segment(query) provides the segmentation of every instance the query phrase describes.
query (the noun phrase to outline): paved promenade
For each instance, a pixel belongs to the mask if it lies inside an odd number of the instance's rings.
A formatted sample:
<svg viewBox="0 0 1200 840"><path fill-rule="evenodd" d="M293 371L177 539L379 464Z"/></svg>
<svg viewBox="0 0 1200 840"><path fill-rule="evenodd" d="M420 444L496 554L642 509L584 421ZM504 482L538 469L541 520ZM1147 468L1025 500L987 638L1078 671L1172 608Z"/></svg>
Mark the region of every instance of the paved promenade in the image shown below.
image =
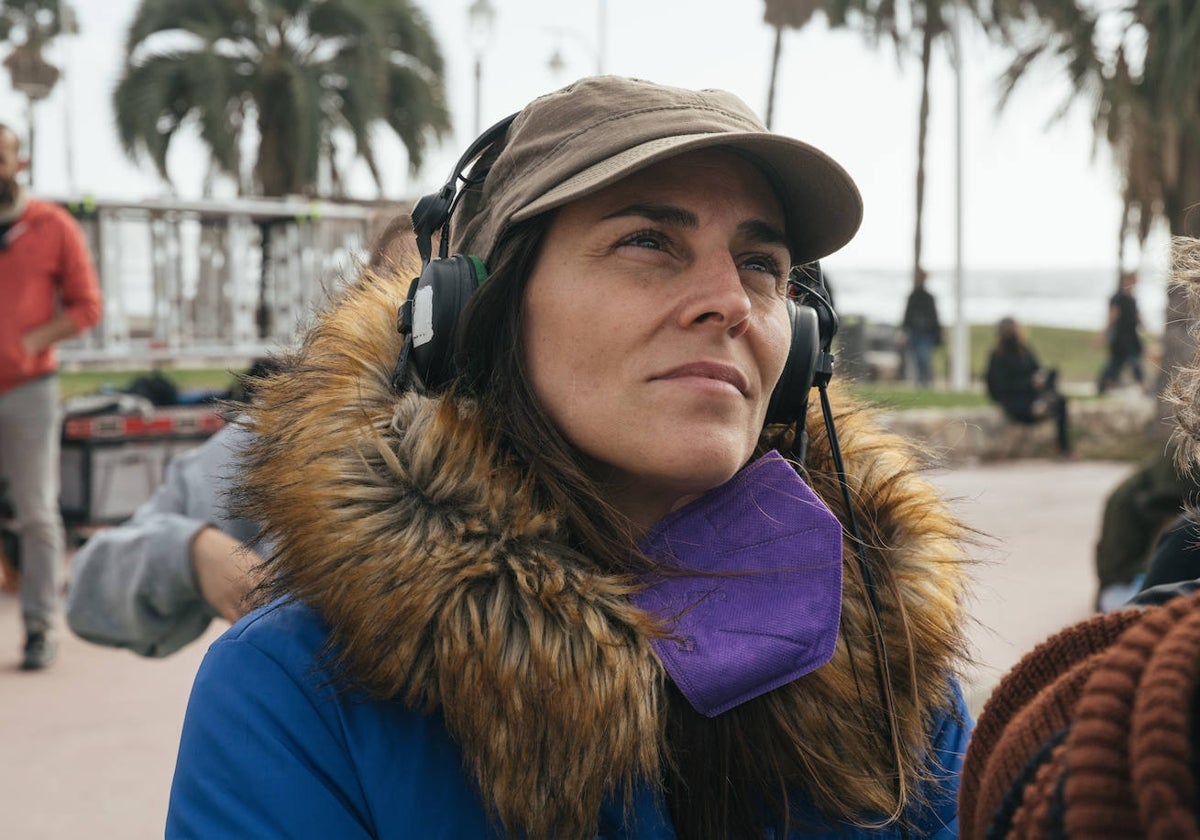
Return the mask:
<svg viewBox="0 0 1200 840"><path fill-rule="evenodd" d="M166 660L146 660L129 653L93 646L65 635L58 662L47 672L27 675L17 670L21 637L17 598L0 594L0 837L22 840L75 840L79 838L138 840L160 837L177 742L190 683L207 645L223 628L214 626L204 639ZM1094 592L1091 563L1103 498L1132 467L1122 463L1028 461L959 469L932 475L968 522L989 536L977 548L974 649L982 667L972 674L968 694L976 708L999 674L1050 632L1089 615Z"/></svg>

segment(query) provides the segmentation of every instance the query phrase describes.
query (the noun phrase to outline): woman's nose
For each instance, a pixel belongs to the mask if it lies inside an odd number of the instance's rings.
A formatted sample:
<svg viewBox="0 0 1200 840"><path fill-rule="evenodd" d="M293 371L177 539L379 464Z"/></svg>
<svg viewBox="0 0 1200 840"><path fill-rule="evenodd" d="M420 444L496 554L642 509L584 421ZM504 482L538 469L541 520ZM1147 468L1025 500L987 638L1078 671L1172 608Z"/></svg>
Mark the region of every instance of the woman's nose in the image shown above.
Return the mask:
<svg viewBox="0 0 1200 840"><path fill-rule="evenodd" d="M751 301L733 256L727 251L722 250L697 259L689 273L684 300L680 312L681 325L686 326L697 324L708 324L732 331L733 335L740 335L748 325L751 308Z"/></svg>

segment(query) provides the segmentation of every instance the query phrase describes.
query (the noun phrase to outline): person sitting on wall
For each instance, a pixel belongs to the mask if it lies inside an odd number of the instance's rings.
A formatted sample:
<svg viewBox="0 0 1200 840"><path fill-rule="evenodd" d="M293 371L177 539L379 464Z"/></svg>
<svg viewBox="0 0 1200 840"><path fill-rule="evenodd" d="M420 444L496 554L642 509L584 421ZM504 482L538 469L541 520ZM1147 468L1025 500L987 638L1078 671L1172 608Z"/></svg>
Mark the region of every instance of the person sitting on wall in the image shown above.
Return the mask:
<svg viewBox="0 0 1200 840"><path fill-rule="evenodd" d="M1010 420L1018 423L1035 424L1051 418L1055 420L1057 432L1057 446L1062 455L1069 455L1071 450L1069 433L1067 400L1057 389L1057 370L1043 368L1015 319L1006 316L997 324L997 341L990 353L986 375L986 386L989 397L999 405Z"/></svg>

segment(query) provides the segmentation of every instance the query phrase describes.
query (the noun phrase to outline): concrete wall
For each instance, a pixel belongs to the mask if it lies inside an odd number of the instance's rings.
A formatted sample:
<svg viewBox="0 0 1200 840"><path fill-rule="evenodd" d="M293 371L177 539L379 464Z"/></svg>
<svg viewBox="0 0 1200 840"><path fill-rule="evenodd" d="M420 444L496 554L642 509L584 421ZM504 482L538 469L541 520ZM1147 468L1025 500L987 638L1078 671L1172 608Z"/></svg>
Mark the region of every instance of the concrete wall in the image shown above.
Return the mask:
<svg viewBox="0 0 1200 840"><path fill-rule="evenodd" d="M929 447L936 463L948 466L1021 458L1056 457L1054 420L1047 420L1033 426L1009 422L997 407L990 405L969 408L917 409L885 412L881 417L886 426ZM1102 399L1072 399L1069 404L1069 417L1075 452L1081 457L1115 459L1138 458L1165 440L1165 426L1157 420L1157 402L1139 393L1116 394Z"/></svg>

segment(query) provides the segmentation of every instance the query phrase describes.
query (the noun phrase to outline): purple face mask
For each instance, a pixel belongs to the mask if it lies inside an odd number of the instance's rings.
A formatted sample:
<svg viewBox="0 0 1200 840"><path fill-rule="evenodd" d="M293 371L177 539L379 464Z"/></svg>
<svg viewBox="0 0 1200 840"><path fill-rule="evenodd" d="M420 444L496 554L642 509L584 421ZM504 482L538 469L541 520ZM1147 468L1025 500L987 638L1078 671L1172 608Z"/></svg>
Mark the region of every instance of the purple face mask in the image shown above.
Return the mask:
<svg viewBox="0 0 1200 840"><path fill-rule="evenodd" d="M656 576L631 599L640 608L662 620L672 635L652 642L655 650L674 682L695 709L710 718L823 666L833 655L840 617L842 574L842 528L833 514L777 452L772 451L737 474L734 478L660 520L643 539L639 548L650 558L682 573Z"/></svg>

